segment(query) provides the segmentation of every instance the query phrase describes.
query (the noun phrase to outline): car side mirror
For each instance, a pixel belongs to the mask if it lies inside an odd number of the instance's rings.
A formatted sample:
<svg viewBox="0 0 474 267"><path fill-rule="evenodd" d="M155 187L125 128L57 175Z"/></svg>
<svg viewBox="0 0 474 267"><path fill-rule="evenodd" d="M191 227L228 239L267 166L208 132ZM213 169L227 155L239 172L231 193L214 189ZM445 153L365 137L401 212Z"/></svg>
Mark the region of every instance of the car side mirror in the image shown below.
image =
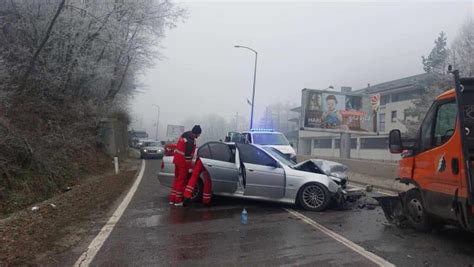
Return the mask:
<svg viewBox="0 0 474 267"><path fill-rule="evenodd" d="M389 149L391 153L395 154L399 154L403 152L403 146L402 141L401 134L400 130L396 129L392 130L391 130L389 134Z"/></svg>
<svg viewBox="0 0 474 267"><path fill-rule="evenodd" d="M289 144L291 145L289 146L294 147L294 144L292 143Z"/></svg>

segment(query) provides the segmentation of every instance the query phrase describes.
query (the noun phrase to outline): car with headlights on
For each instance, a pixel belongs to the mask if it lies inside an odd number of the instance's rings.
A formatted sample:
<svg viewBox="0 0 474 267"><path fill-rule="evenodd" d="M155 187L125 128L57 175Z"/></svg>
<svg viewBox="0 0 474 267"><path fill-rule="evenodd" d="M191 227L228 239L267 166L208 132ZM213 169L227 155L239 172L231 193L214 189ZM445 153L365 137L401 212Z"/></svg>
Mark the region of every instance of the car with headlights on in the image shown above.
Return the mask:
<svg viewBox="0 0 474 267"><path fill-rule="evenodd" d="M164 154L164 149L158 141L143 141L143 142L140 148L140 156L142 159L151 158L163 158Z"/></svg>

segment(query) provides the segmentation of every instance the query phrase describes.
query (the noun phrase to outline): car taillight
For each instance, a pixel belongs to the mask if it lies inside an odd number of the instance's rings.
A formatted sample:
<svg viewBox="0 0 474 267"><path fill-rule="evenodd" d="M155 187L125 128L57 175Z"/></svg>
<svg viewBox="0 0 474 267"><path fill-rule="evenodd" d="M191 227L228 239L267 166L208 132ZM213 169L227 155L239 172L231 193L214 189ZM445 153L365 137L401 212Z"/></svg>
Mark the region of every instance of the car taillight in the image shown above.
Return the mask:
<svg viewBox="0 0 474 267"><path fill-rule="evenodd" d="M165 169L164 168L164 162L162 162L161 165L161 170Z"/></svg>

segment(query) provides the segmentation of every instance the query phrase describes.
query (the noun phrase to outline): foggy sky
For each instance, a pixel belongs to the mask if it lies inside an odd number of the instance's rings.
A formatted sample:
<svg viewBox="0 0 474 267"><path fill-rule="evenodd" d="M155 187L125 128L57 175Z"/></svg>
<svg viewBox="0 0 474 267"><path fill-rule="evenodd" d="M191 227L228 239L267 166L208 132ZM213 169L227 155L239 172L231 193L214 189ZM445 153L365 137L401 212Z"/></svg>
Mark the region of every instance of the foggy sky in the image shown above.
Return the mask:
<svg viewBox="0 0 474 267"><path fill-rule="evenodd" d="M132 110L134 117L134 127L146 128L154 139L157 110L152 104L160 105L161 111L159 127L160 138L165 138L166 124L181 124L189 115L216 113L229 119L237 113L250 117L250 109L245 98L251 99L253 78L254 54L247 50L234 48L236 44L252 47L259 52L257 71L255 110L257 123L266 105L278 102L300 103L302 88L324 89L332 84L338 91L341 86L351 86L353 90L395 79L422 73L421 55L428 55L440 30L447 33L448 43L453 40L462 22L474 13L473 1L457 2L422 2L412 3L408 1L376 3L360 2L338 2L334 3L314 2L205 2L181 2L188 10L188 18L172 30L168 30L161 49L162 59L139 80L144 86L132 101Z"/></svg>

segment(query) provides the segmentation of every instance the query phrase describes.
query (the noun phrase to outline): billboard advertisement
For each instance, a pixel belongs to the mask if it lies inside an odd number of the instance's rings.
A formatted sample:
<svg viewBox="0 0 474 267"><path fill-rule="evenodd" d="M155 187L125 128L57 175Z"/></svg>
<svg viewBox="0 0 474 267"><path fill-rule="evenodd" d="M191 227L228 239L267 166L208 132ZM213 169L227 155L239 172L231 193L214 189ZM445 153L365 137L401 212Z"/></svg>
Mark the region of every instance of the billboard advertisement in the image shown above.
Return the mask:
<svg viewBox="0 0 474 267"><path fill-rule="evenodd" d="M181 125L168 125L167 128L167 134L166 136L170 138L179 138L184 132L185 127Z"/></svg>
<svg viewBox="0 0 474 267"><path fill-rule="evenodd" d="M373 112L370 97L367 95L320 90L302 89L302 127L307 128L335 131L373 132L373 124L372 120L374 115Z"/></svg>

